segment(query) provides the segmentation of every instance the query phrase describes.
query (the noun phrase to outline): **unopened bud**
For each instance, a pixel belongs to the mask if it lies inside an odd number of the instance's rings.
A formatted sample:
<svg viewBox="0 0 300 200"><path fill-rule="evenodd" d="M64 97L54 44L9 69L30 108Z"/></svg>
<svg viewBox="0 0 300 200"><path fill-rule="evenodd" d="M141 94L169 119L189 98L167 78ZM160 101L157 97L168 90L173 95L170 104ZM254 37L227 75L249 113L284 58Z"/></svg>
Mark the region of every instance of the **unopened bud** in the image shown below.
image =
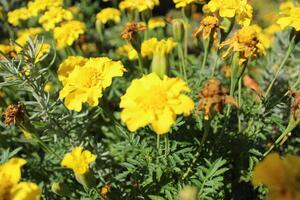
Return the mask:
<svg viewBox="0 0 300 200"><path fill-rule="evenodd" d="M184 35L184 21L180 19L176 19L172 20L172 26L173 36L176 42L181 43L183 41Z"/></svg>
<svg viewBox="0 0 300 200"><path fill-rule="evenodd" d="M89 170L89 171L83 174L79 174L75 173L76 180L82 185L85 187L90 188L96 187L97 183L96 185L96 179L92 171L93 170Z"/></svg>
<svg viewBox="0 0 300 200"><path fill-rule="evenodd" d="M65 184L61 182L56 182L52 183L51 187L51 191L60 196L70 196L71 194L70 188Z"/></svg>
<svg viewBox="0 0 300 200"><path fill-rule="evenodd" d="M163 78L165 74L166 76L168 72L168 64L167 55L159 53L156 54L154 54L153 57L151 65L151 71L156 73L159 77Z"/></svg>

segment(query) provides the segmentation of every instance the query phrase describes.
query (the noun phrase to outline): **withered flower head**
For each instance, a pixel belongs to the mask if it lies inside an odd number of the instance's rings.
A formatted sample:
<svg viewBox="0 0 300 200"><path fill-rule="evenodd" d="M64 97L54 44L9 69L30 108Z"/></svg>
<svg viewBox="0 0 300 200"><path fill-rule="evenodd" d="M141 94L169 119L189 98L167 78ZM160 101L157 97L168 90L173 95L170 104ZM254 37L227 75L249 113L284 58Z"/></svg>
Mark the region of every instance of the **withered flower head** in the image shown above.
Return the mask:
<svg viewBox="0 0 300 200"><path fill-rule="evenodd" d="M196 37L200 37L201 32L202 34L203 39L206 39L210 37L211 36L215 37L217 36L217 32L220 26L218 18L213 16L206 16L200 23L200 27L196 30L194 31L193 36Z"/></svg>
<svg viewBox="0 0 300 200"><path fill-rule="evenodd" d="M17 104L9 105L6 110L2 115L4 119L4 124L7 125L22 123L25 121L25 108L24 104L20 103Z"/></svg>
<svg viewBox="0 0 300 200"><path fill-rule="evenodd" d="M222 111L225 104L229 104L238 107L237 103L233 97L229 96L227 90L221 85L220 81L219 81L215 79L210 79L212 80L208 80L199 94L199 99L198 109L204 111L206 121L207 120L208 120L210 116L214 114L214 112L220 112Z"/></svg>
<svg viewBox="0 0 300 200"><path fill-rule="evenodd" d="M129 21L125 26L121 34L121 38L130 42L131 41L135 38L138 32L145 31L146 29L146 25L143 23L137 23L133 21Z"/></svg>
<svg viewBox="0 0 300 200"><path fill-rule="evenodd" d="M291 106L291 115L295 121L296 121L300 120L300 90L296 91L290 91L291 95L292 95L293 99Z"/></svg>

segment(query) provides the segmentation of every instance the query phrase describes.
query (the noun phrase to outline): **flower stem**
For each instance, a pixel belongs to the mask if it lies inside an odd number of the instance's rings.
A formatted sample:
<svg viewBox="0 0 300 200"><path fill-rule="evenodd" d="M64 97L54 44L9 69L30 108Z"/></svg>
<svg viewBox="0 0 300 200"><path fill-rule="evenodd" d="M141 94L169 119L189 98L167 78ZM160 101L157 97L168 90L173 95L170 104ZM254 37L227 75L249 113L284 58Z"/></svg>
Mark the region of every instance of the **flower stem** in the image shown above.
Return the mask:
<svg viewBox="0 0 300 200"><path fill-rule="evenodd" d="M143 66L143 61L141 53L138 53L138 63L140 74L142 77L144 75Z"/></svg>
<svg viewBox="0 0 300 200"><path fill-rule="evenodd" d="M186 69L185 60L184 55L183 46L184 45L180 44L178 46L178 55L180 59L181 63L180 64L180 69L181 73L184 78L184 80L187 80Z"/></svg>
<svg viewBox="0 0 300 200"><path fill-rule="evenodd" d="M206 64L209 52L210 46L210 42L211 38L210 37L202 43L204 43L204 55L202 63L200 70L200 75L201 75L203 71Z"/></svg>

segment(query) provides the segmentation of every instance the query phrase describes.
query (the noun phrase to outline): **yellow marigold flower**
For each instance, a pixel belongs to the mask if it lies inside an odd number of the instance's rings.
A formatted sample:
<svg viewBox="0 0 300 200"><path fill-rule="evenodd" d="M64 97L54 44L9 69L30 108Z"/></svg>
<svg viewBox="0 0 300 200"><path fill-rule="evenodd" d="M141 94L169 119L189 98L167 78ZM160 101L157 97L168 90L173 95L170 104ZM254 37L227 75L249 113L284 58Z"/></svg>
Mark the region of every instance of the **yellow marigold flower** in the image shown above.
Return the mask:
<svg viewBox="0 0 300 200"><path fill-rule="evenodd" d="M26 165L26 160L19 158L11 158L10 160L0 166L0 199L11 200L19 200L23 199L38 200L40 199L40 194L41 192L39 188L35 183L27 182L19 182L21 178L21 168L25 163Z"/></svg>
<svg viewBox="0 0 300 200"><path fill-rule="evenodd" d="M175 2L175 7L178 8L186 7L187 6L192 3L205 3L205 1L203 0L173 0L174 4Z"/></svg>
<svg viewBox="0 0 300 200"><path fill-rule="evenodd" d="M109 20L116 22L114 23L119 23L121 19L121 13L118 9L112 8L106 8L102 10L96 15L97 20L99 20L102 24L106 24Z"/></svg>
<svg viewBox="0 0 300 200"><path fill-rule="evenodd" d="M132 11L137 10L138 12L142 12L146 10L152 10L155 6L159 5L159 0L125 0L121 2L120 1L119 8L122 10L127 10Z"/></svg>
<svg viewBox="0 0 300 200"><path fill-rule="evenodd" d="M300 31L300 7L293 7L288 11L284 13L281 13L284 15L280 17L277 22L280 26L283 30L284 29L289 26L295 28L296 31Z"/></svg>
<svg viewBox="0 0 300 200"><path fill-rule="evenodd" d="M148 22L148 28L150 29L154 29L160 27L164 27L166 26L166 22L163 18L159 17L152 17Z"/></svg>
<svg viewBox="0 0 300 200"><path fill-rule="evenodd" d="M138 54L136 50L131 46L133 45L127 44L125 45L124 45L116 49L116 53L121 56L125 56L128 57L129 60L134 60L138 59Z"/></svg>
<svg viewBox="0 0 300 200"><path fill-rule="evenodd" d="M142 48L141 52L143 57L152 57L154 53L155 54L167 54L171 52L177 44L174 40L173 38L164 39L159 41L158 42L157 38L152 38L147 40L142 43Z"/></svg>
<svg viewBox="0 0 300 200"><path fill-rule="evenodd" d="M284 2L280 4L280 11L284 13L287 12L289 12L291 9L295 7L294 3L291 1L286 1L288 2Z"/></svg>
<svg viewBox="0 0 300 200"><path fill-rule="evenodd" d="M11 57L11 54L14 54L14 47L13 45L1 44L0 45L0 52L1 52L5 55L9 57ZM4 57L1 53L0 56L0 60L4 59Z"/></svg>
<svg viewBox="0 0 300 200"><path fill-rule="evenodd" d="M125 95L121 97L120 107L123 108L121 115L121 119L127 126L130 131L134 131L149 124L157 134L163 134L167 133L175 122L176 116L182 114L189 115L194 107L194 103L193 100L183 93L189 91L187 84L182 80L178 78L170 78L166 76L162 79L155 73L143 76L142 78L133 80L131 84L127 90Z"/></svg>
<svg viewBox="0 0 300 200"><path fill-rule="evenodd" d="M62 62L59 66L57 73L58 73L58 79L64 84L66 79L68 78L69 74L73 71L76 66L83 67L88 60L89 59L79 56L70 56Z"/></svg>
<svg viewBox="0 0 300 200"><path fill-rule="evenodd" d="M67 46L71 46L74 42L74 41L78 39L80 34L83 34L85 31L85 24L82 22L74 20L66 22L65 22L61 24L61 26L54 28L53 32L54 36L55 39L57 43L57 47L60 49L64 48Z"/></svg>
<svg viewBox="0 0 300 200"><path fill-rule="evenodd" d="M25 7L21 7L23 8L16 9L12 11L8 12L8 22L13 25L16 26L20 25L21 22L26 20L30 18L31 16L31 15L27 8Z"/></svg>
<svg viewBox="0 0 300 200"><path fill-rule="evenodd" d="M257 34L258 38L258 39L263 45L265 49L266 49L270 48L272 39L272 35L271 34L267 34L261 27L255 24L256 25L252 25L253 28L256 29Z"/></svg>
<svg viewBox="0 0 300 200"><path fill-rule="evenodd" d="M45 92L48 93L52 90L53 86L53 83L51 82L49 82L45 84L44 89Z"/></svg>
<svg viewBox="0 0 300 200"><path fill-rule="evenodd" d="M202 31L202 35L203 39L207 39L208 38L212 35L214 37L216 36L219 26L219 21L217 17L211 16L207 16L201 21L200 26L194 33L194 37L198 36Z"/></svg>
<svg viewBox="0 0 300 200"><path fill-rule="evenodd" d="M248 26L250 24L252 17L253 9L251 5L247 3L247 0L212 0L206 5L206 10L212 12L216 12L218 11L220 16L222 17L231 18L236 17L237 23L244 26Z"/></svg>
<svg viewBox="0 0 300 200"><path fill-rule="evenodd" d="M223 57L225 57L232 51L236 52L240 52L240 64L245 62L245 61L251 57L255 57L254 58L258 56L258 54L265 54L265 50L264 46L260 40L259 39L258 34L256 28L252 26L247 26L249 27L244 27L237 32L235 33L233 37L228 39L222 43L221 42L220 48L224 47L225 46L229 46Z"/></svg>
<svg viewBox="0 0 300 200"><path fill-rule="evenodd" d="M89 172L90 167L89 165L96 160L96 155L92 154L90 151L82 149L84 148L82 147L76 147L69 153L65 154L65 155L61 163L61 165L68 168L73 170L75 174L84 174L88 172Z"/></svg>
<svg viewBox="0 0 300 200"><path fill-rule="evenodd" d="M291 156L289 155L282 159L280 157L277 153L272 153L267 156L264 160L257 164L254 170L252 180L253 185L257 186L261 184L265 185L269 188L268 200L296 200L300 199L300 189L299 191L300 184L297 178L300 174L300 156Z"/></svg>
<svg viewBox="0 0 300 200"><path fill-rule="evenodd" d="M110 86L112 82L112 78L115 77L122 76L125 70L124 67L120 61L113 61L106 57L102 57L98 58L91 58L87 61L83 67L76 65L73 70L65 81L63 89L60 92L60 98L65 100L65 104L68 109L77 111L81 111L82 107L82 103L87 103L91 106L97 106L99 102L99 99L102 95L103 90Z"/></svg>
<svg viewBox="0 0 300 200"><path fill-rule="evenodd" d="M43 30L40 28L27 28L29 29L25 29L18 32L18 38L16 40L17 43L22 46L26 45L26 42L30 39L28 38L34 39L38 34L42 33ZM17 51L19 51L22 49L17 47Z"/></svg>
<svg viewBox="0 0 300 200"><path fill-rule="evenodd" d="M43 11L47 9L51 9L53 7L59 7L63 6L63 0L34 0L29 2L27 7L32 16L36 16L40 13L39 12Z"/></svg>
<svg viewBox="0 0 300 200"><path fill-rule="evenodd" d="M44 13L44 15L40 17L39 22L43 27L46 31L53 30L51 29L55 28L55 25L65 20L66 21L72 20L73 18L73 14L71 13L72 12L61 7L53 7L48 10L48 11Z"/></svg>

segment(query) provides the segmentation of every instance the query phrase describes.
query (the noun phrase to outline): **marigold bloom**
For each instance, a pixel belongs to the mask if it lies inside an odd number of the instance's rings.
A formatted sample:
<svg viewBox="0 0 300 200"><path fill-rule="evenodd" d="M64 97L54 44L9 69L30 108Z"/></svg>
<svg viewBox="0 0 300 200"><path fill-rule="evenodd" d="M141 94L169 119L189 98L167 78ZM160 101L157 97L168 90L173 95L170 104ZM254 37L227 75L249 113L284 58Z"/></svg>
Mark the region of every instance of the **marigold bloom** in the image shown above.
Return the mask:
<svg viewBox="0 0 300 200"><path fill-rule="evenodd" d="M229 104L238 107L238 105L233 97L229 96L227 90L221 85L220 81L213 79L209 80L208 80L199 94L199 100L198 109L204 111L205 119L207 120L216 112L220 112L222 111L225 104Z"/></svg>
<svg viewBox="0 0 300 200"><path fill-rule="evenodd" d="M16 43L17 43L22 46L25 46L28 40L31 39L33 40L37 36L44 31L42 30L44 29L38 28L27 28L29 29L25 29L18 32L18 38L16 39ZM18 52L22 50L19 46L16 46L16 51Z"/></svg>
<svg viewBox="0 0 300 200"><path fill-rule="evenodd" d="M152 17L148 22L148 28L150 29L154 29L160 27L164 27L166 26L166 22L163 18L159 17Z"/></svg>
<svg viewBox="0 0 300 200"><path fill-rule="evenodd" d="M144 23L136 23L133 21L129 21L124 28L121 34L121 38L130 42L132 42L135 38L138 33L138 32L145 31L146 29L146 27Z"/></svg>
<svg viewBox="0 0 300 200"><path fill-rule="evenodd" d="M13 45L1 44L0 45L0 52L1 52L6 56L10 58L11 57L15 57L16 55L15 49ZM0 60L4 59L4 57L1 53L0 56Z"/></svg>
<svg viewBox="0 0 300 200"><path fill-rule="evenodd" d="M159 5L159 0L125 0L121 2L120 1L119 8L122 10L127 10L132 11L137 10L138 12L142 12L146 10L152 10L155 6Z"/></svg>
<svg viewBox="0 0 300 200"><path fill-rule="evenodd" d="M54 28L53 32L54 36L55 39L57 43L57 47L60 49L64 48L67 46L71 46L74 42L76 40L80 37L78 36L82 34L85 32L85 24L82 22L74 20L66 22L65 22L61 24L61 26Z"/></svg>
<svg viewBox="0 0 300 200"><path fill-rule="evenodd" d="M207 39L212 35L214 37L216 36L219 26L219 22L218 18L217 18L213 16L206 16L200 23L200 27L193 33L194 37L197 37L202 31L202 35L203 39Z"/></svg>
<svg viewBox="0 0 300 200"><path fill-rule="evenodd" d="M149 58L153 57L154 54L167 54L171 52L177 44L174 40L173 38L164 39L159 41L157 38L150 38L142 43L142 48L141 52L143 57L149 57Z"/></svg>
<svg viewBox="0 0 300 200"><path fill-rule="evenodd" d="M16 26L20 25L21 22L26 20L30 18L31 16L31 15L27 8L25 7L21 7L23 8L16 9L12 11L8 12L8 22L13 25Z"/></svg>
<svg viewBox="0 0 300 200"><path fill-rule="evenodd" d="M72 12L61 7L52 7L40 17L39 22L41 25L42 23L43 28L47 31L54 29L56 24L57 24L65 20L68 21L73 19L73 14L71 13Z"/></svg>
<svg viewBox="0 0 300 200"><path fill-rule="evenodd" d="M68 109L77 111L81 111L83 103L87 103L91 106L97 106L99 102L99 98L102 97L103 90L111 85L113 76L114 77L122 76L125 70L124 67L120 61L113 61L106 57L102 57L98 58L91 58L82 66L76 65L73 70L68 77L64 82L64 86L59 95L61 99L65 99L64 103Z"/></svg>
<svg viewBox="0 0 300 200"><path fill-rule="evenodd" d="M69 153L65 154L65 155L61 163L61 165L68 168L73 170L75 174L84 174L88 172L89 172L90 167L89 165L96 160L96 155L92 154L90 151L82 149L84 148L82 147L76 147Z"/></svg>
<svg viewBox="0 0 300 200"><path fill-rule="evenodd" d="M166 76L162 79L155 73L143 76L142 78L133 80L131 84L127 90L125 95L121 97L120 107L123 108L121 115L121 119L127 126L130 131L134 131L149 124L157 134L163 134L167 133L175 122L177 115L184 114L185 116L189 115L194 107L194 103L193 100L183 93L189 91L187 84L182 80L178 78L170 78Z"/></svg>
<svg viewBox="0 0 300 200"><path fill-rule="evenodd" d="M76 66L83 67L88 60L89 59L79 56L70 56L64 60L59 66L57 73L58 73L58 79L64 84L66 79L68 78L69 74L73 71Z"/></svg>
<svg viewBox="0 0 300 200"><path fill-rule="evenodd" d="M261 184L265 185L269 188L268 200L296 200L300 199L300 189L299 191L300 184L298 179L296 178L300 175L299 171L300 167L300 156L291 156L289 155L282 159L280 157L277 153L272 153L267 156L264 160L257 164L254 170L252 180L253 185L257 186Z"/></svg>
<svg viewBox="0 0 300 200"><path fill-rule="evenodd" d="M237 23L244 26L248 26L251 22L252 18L253 9L251 5L247 3L247 0L211 0L207 5L206 7L205 7L207 11L212 12L216 12L218 11L220 16L222 17L231 18L236 17Z"/></svg>
<svg viewBox="0 0 300 200"><path fill-rule="evenodd" d="M134 60L138 59L138 54L136 50L131 46L133 45L127 44L125 45L124 45L116 49L116 53L121 56L125 56L128 57L129 60Z"/></svg>
<svg viewBox="0 0 300 200"><path fill-rule="evenodd" d="M229 46L223 57L225 57L232 51L236 52L240 52L240 64L244 63L245 61L251 57L255 57L254 58L258 56L258 54L265 54L265 50L264 46L260 40L259 39L258 34L256 28L252 26L247 26L249 27L244 27L237 32L235 33L233 37L228 39L222 43L221 42L220 48L221 48L228 45Z"/></svg>
<svg viewBox="0 0 300 200"><path fill-rule="evenodd" d="M0 199L7 200L19 200L23 199L38 200L40 199L40 194L41 192L39 188L35 183L27 182L19 182L21 178L21 168L25 163L26 165L26 160L19 158L11 158L10 160L0 166Z"/></svg>
<svg viewBox="0 0 300 200"><path fill-rule="evenodd" d="M175 4L176 8L180 8L185 7L192 3L205 3L205 1L203 0L173 0L173 1L176 5Z"/></svg>
<svg viewBox="0 0 300 200"><path fill-rule="evenodd" d="M12 104L14 105L9 105L5 111L2 115L4 120L4 124L8 125L12 124L23 123L25 120L25 106L21 103L16 104L18 105Z"/></svg>
<svg viewBox="0 0 300 200"><path fill-rule="evenodd" d="M284 29L287 27L291 27L295 28L296 31L300 31L300 7L294 7L289 10L285 12L283 12L281 17L279 18L277 22L283 30Z"/></svg>
<svg viewBox="0 0 300 200"><path fill-rule="evenodd" d="M269 34L259 26L255 24L256 25L250 25L255 29L256 29L258 39L263 45L265 49L266 49L270 48L272 39L272 34Z"/></svg>
<svg viewBox="0 0 300 200"><path fill-rule="evenodd" d="M103 9L96 15L96 19L100 21L102 24L106 24L108 21L112 21L116 23L119 23L121 19L121 13L118 9L112 8L106 8L104 9Z"/></svg>

